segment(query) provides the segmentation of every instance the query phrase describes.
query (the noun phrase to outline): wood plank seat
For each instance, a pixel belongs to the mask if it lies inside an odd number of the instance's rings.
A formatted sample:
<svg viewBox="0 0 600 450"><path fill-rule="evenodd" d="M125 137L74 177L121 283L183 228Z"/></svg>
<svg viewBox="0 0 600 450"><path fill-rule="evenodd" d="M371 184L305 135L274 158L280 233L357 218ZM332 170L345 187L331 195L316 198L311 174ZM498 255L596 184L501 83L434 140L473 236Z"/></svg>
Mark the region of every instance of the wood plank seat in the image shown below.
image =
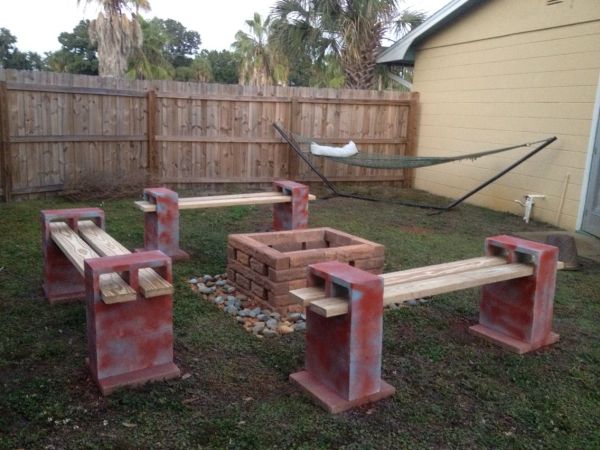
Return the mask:
<svg viewBox="0 0 600 450"><path fill-rule="evenodd" d="M80 274L84 276L84 259L116 255L129 254L129 251L91 221L78 221L83 239L64 222L53 222L49 224L52 240L61 250ZM128 302L136 300L138 294L118 273L100 274L100 289L103 301L108 304ZM173 293L173 286L165 280L152 269L140 269L139 274L139 284L143 295L148 298Z"/></svg>
<svg viewBox="0 0 600 450"><path fill-rule="evenodd" d="M292 201L292 196L276 192L261 192L259 193L239 194L182 198L178 199L178 206L180 210L187 209L195 209L219 207L268 204L283 203L288 203ZM156 205L147 201L136 201L135 204L137 208L146 213L156 211ZM316 199L315 195L309 194L309 202Z"/></svg>
<svg viewBox="0 0 600 450"><path fill-rule="evenodd" d="M99 255L89 246L64 222L55 222L49 224L51 231L51 238L61 250L81 275L84 276L84 260L86 259L99 257ZM100 289L103 301L108 304L132 301L136 300L138 294L116 273L104 274L100 276Z"/></svg>
<svg viewBox="0 0 600 450"><path fill-rule="evenodd" d="M535 272L532 265L519 263L507 264L506 259L501 257L480 257L470 259L385 274L381 275L384 281L384 291L383 298L384 306L394 303L402 303L413 299L452 292L498 282L530 276ZM348 300L340 297L326 297L322 288L311 287L290 291L290 295L293 300L324 317L334 317L348 313ZM559 262L557 269L561 269L565 266Z"/></svg>
<svg viewBox="0 0 600 450"><path fill-rule="evenodd" d="M110 256L131 254L131 252L105 231L90 220L78 221L79 233L88 244L97 252L102 256ZM141 291L145 298L150 298L174 293L174 287L151 268L144 268L139 270L139 285Z"/></svg>

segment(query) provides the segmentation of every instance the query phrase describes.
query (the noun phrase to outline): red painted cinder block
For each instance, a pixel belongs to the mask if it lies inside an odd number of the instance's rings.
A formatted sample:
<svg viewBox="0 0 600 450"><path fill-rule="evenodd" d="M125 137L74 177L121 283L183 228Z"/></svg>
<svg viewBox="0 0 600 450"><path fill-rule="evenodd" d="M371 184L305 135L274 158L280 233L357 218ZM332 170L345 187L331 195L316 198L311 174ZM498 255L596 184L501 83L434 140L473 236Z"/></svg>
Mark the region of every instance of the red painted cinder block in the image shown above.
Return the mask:
<svg viewBox="0 0 600 450"><path fill-rule="evenodd" d="M482 287L479 320L479 324L469 328L472 333L520 354L535 350L558 341L559 335L552 331L553 305L555 290L558 255L558 248L548 245L508 236L488 237L485 242L485 253L489 256L504 256L508 263L528 263L534 266L534 274L528 277L489 284Z"/></svg>
<svg viewBox="0 0 600 450"><path fill-rule="evenodd" d="M42 210L40 215L42 230L42 245L44 262L43 277L43 289L46 299L53 304L85 299L85 289L83 280L80 274L51 238L51 232L49 224L53 222L66 222L72 230L77 231L79 220L92 220L100 228L105 229L105 219L104 212L98 208L75 208L71 209Z"/></svg>
<svg viewBox="0 0 600 450"><path fill-rule="evenodd" d="M308 203L309 187L302 184L287 180L274 180L273 187L276 192L281 192L292 197L291 203L281 203L273 205L273 230L277 231L299 229L304 229L308 227Z"/></svg>
<svg viewBox="0 0 600 450"><path fill-rule="evenodd" d="M160 250L174 260L182 260L189 259L189 254L179 248L180 239L179 226L179 213L178 194L170 189L164 188L146 188L144 191L144 200L156 205L156 211L144 214L144 250Z"/></svg>
<svg viewBox="0 0 600 450"><path fill-rule="evenodd" d="M320 404L331 413L336 413L390 396L396 390L381 379L383 311L383 280L379 277L351 266L335 261L329 261L309 266L309 286L324 286L326 296L335 296L347 298L349 303L349 314L325 319L307 307L306 356L306 370L291 375L290 378L297 383Z"/></svg>
<svg viewBox="0 0 600 450"><path fill-rule="evenodd" d="M87 338L89 354L89 368L103 395L107 395L120 387L142 384L149 381L169 379L180 376L180 371L173 361L173 352L172 295L166 295L145 299L139 291L138 274L140 269L150 267L157 271L167 282L172 282L171 259L160 251L149 251L123 255L97 258L85 260L85 275ZM123 303L105 304L101 297L99 282L100 274L120 272L123 277L138 294L135 301Z"/></svg>

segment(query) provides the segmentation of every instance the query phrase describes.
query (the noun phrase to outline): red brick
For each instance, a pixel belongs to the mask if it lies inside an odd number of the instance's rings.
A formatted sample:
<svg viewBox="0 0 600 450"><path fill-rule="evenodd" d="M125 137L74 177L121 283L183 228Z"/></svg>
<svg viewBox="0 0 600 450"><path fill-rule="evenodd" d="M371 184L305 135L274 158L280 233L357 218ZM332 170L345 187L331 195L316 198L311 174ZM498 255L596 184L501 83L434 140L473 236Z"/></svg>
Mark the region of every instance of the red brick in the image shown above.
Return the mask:
<svg viewBox="0 0 600 450"><path fill-rule="evenodd" d="M263 286L259 284L254 281L251 281L251 292L260 298L265 298L266 294L266 291Z"/></svg>
<svg viewBox="0 0 600 450"><path fill-rule="evenodd" d="M307 276L307 267L304 267L286 270L276 270L270 267L268 271L269 276L269 280L277 282L280 281L288 281L298 279L305 279Z"/></svg>
<svg viewBox="0 0 600 450"><path fill-rule="evenodd" d="M250 260L250 267L256 272L262 275L267 275L268 271L268 269L266 265L253 257L251 257Z"/></svg>
<svg viewBox="0 0 600 450"><path fill-rule="evenodd" d="M276 295L269 291L268 296L268 300L270 304L275 306L278 307L292 305L296 304L290 298L288 294L282 294Z"/></svg>
<svg viewBox="0 0 600 450"><path fill-rule="evenodd" d="M245 253L240 250L236 250L236 259L242 264L246 266L250 265L249 264L249 256Z"/></svg>
<svg viewBox="0 0 600 450"><path fill-rule="evenodd" d="M384 257L373 257L375 258L358 259L354 261L354 266L361 269L365 270L372 269L382 269L384 265Z"/></svg>
<svg viewBox="0 0 600 450"><path fill-rule="evenodd" d="M241 274L237 273L235 277L235 283L241 287L248 290L250 289L250 280L249 280Z"/></svg>

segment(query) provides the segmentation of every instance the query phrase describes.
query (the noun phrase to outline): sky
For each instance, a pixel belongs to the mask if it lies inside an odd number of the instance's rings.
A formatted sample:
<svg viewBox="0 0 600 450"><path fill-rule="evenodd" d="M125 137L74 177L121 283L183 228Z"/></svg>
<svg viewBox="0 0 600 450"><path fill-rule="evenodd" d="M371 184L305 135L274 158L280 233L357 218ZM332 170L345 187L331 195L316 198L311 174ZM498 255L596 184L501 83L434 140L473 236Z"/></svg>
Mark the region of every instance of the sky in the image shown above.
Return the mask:
<svg viewBox="0 0 600 450"><path fill-rule="evenodd" d="M199 32L202 40L201 49L216 50L229 49L237 31L245 28L245 20L252 18L255 11L266 17L276 0L150 0L152 11L141 14L146 18L157 17L165 19L170 18L181 22L186 28ZM93 2L85 6L85 0L78 7L77 0L0 0L0 28L7 28L17 39L16 47L21 51L33 51L41 54L60 49L57 36L64 31L71 31L82 18L94 18L99 11ZM400 6L426 11L429 15L444 6L449 0L405 0Z"/></svg>

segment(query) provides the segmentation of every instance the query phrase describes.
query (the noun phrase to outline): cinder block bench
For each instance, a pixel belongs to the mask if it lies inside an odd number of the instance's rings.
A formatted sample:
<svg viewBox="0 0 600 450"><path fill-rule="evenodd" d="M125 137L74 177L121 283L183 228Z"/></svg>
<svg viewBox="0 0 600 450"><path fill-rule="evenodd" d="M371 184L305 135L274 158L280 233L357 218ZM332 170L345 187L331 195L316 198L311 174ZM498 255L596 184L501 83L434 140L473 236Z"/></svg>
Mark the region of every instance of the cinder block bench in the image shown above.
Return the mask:
<svg viewBox="0 0 600 450"><path fill-rule="evenodd" d="M135 202L136 207L144 213L144 250L159 249L175 260L188 259L189 255L179 247L179 210L249 205L273 204L273 230L277 231L308 228L308 201L317 199L314 195L309 194L308 186L286 180L275 180L273 184L274 192L268 192L184 198L179 198L177 192L164 188L148 188L144 190L144 200Z"/></svg>
<svg viewBox="0 0 600 450"><path fill-rule="evenodd" d="M561 268L556 247L507 236L497 236L486 239L484 257L385 274L377 276L339 262L330 262L311 265L307 288L290 291L290 297L307 308L306 369L290 377L330 412L335 413L391 395L394 389L381 380L382 318L384 305L475 287L482 286L479 317L479 324L470 327L470 332L517 353L529 352L556 342L560 337L552 331L553 305L557 270Z"/></svg>
<svg viewBox="0 0 600 450"><path fill-rule="evenodd" d="M173 293L171 259L160 251L132 253L104 231L105 221L103 210L96 208L70 209L41 211L44 263L44 294L51 304L85 298L86 306L87 336L90 369L103 394L108 394L118 387L140 384L149 381L179 377L180 371L173 361L173 342L172 309Z"/></svg>

